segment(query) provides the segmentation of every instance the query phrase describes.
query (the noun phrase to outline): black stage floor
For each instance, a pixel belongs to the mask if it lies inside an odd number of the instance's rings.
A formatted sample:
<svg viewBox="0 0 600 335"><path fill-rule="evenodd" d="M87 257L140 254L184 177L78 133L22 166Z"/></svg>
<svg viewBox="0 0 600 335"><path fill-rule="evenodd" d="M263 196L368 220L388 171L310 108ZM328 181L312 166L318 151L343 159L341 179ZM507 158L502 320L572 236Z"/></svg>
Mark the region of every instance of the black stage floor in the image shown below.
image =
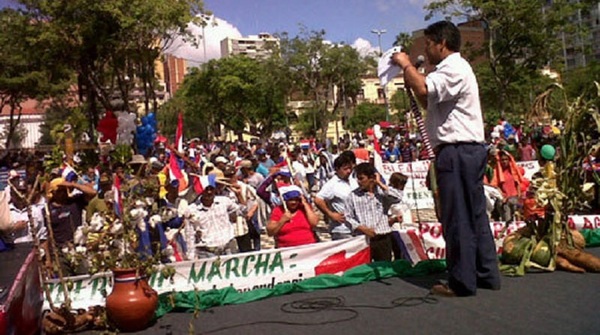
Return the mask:
<svg viewBox="0 0 600 335"><path fill-rule="evenodd" d="M504 277L501 291L479 290L477 296L465 298L426 298L430 286L442 275L414 278L391 278L348 287L293 294L245 304L218 307L198 313L171 313L158 320L152 327L138 334L304 334L319 335L346 334L563 334L600 334L600 274L577 274L558 271L551 273L531 273L519 278ZM587 250L600 257L600 247ZM291 308L291 303L296 303L298 309ZM389 308L393 304L399 305L394 308ZM292 309L294 313L284 312Z"/></svg>
<svg viewBox="0 0 600 335"><path fill-rule="evenodd" d="M20 269L24 263L32 249L33 245L28 243L16 244L12 250L3 252L0 252L0 305L4 304L8 296L10 290Z"/></svg>

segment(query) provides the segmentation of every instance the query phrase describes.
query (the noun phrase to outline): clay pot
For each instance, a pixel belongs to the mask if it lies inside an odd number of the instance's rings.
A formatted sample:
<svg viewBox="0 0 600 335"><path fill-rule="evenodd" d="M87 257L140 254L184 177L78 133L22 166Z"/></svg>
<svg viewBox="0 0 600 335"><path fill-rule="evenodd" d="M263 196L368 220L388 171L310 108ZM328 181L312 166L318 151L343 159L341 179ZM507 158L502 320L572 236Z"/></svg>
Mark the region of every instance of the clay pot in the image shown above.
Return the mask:
<svg viewBox="0 0 600 335"><path fill-rule="evenodd" d="M136 273L136 269L113 269L113 290L106 299L106 309L108 319L121 331L131 332L145 329L153 318L158 304L158 297L157 293L148 283L146 278Z"/></svg>

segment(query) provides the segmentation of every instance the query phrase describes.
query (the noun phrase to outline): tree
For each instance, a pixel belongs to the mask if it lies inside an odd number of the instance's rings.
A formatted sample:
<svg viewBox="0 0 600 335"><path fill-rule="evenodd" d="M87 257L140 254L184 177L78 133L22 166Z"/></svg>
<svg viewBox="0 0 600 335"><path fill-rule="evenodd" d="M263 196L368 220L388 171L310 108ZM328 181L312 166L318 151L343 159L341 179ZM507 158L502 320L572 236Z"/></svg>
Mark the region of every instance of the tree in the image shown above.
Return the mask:
<svg viewBox="0 0 600 335"><path fill-rule="evenodd" d="M203 2L199 0L174 1L166 0L111 0L101 1L79 0L18 0L24 8L23 12L32 17L30 24L37 27L41 32L38 39L47 43L49 47L39 51L73 68L77 74L77 84L80 100L86 104L87 114L90 120L90 134L98 123L99 115L99 105L108 110L115 107L113 103L115 96L124 102L124 109L129 110L128 102L131 90L136 86L142 86L146 111L150 110L148 99L153 98L155 82L154 64L163 48L167 46L174 36L185 33L187 24L194 20L195 14L203 11Z"/></svg>
<svg viewBox="0 0 600 335"><path fill-rule="evenodd" d="M429 11L427 19L431 18L436 12L453 17L459 17L482 22L486 33L487 45L485 53L488 57L487 69L479 68L480 82L488 86L487 93L482 94L482 101L486 101L489 107L502 112L521 114L530 104L536 94L533 90L540 92L546 88L540 84L541 76L540 70L546 65L561 66L557 60L562 42L556 37L563 31L571 29L568 19L578 6L567 1L542 2L535 0L514 1L510 0L489 1L483 0L443 0L433 2L426 6Z"/></svg>
<svg viewBox="0 0 600 335"><path fill-rule="evenodd" d="M390 100L390 104L392 108L398 111L397 117L400 123L406 121L406 112L410 110L410 101L408 96L405 90L397 90L392 96Z"/></svg>
<svg viewBox="0 0 600 335"><path fill-rule="evenodd" d="M67 67L55 60L38 53L48 46L37 38L40 32L35 25L30 24L31 17L13 9L5 8L0 13L0 69L0 110L8 110L9 118L5 133L5 148L9 148L20 123L21 115L21 104L24 100L37 98L41 100L62 91L67 88L71 73Z"/></svg>
<svg viewBox="0 0 600 335"><path fill-rule="evenodd" d="M295 94L302 97L311 103L310 111L316 111L312 114L314 130L308 133L317 135L324 139L329 122L338 118L339 108L348 102L355 101L361 86L360 76L366 71L366 63L360 56L356 50L345 44L336 45L325 42L325 31L308 31L302 28L301 35L291 38L286 33L280 34L280 53L284 63L290 71Z"/></svg>
<svg viewBox="0 0 600 335"><path fill-rule="evenodd" d="M200 121L203 129L195 128L195 135L208 136L221 124L241 136L244 132L254 136L269 137L273 131L284 128L286 124L285 106L289 83L286 78L290 77L275 56L266 60L257 60L242 56L234 56L210 61L187 76L185 81L177 96L169 102L165 108L177 105L179 110L186 109L186 119Z"/></svg>
<svg viewBox="0 0 600 335"><path fill-rule="evenodd" d="M381 121L385 120L386 115L386 111L384 106L379 105L371 103L362 103L356 106L353 116L348 119L345 126L348 130L355 132L363 132L365 128L369 127L374 124L377 124Z"/></svg>
<svg viewBox="0 0 600 335"><path fill-rule="evenodd" d="M404 51L407 53L410 53L410 49L413 43L413 39L411 35L410 34L405 32L402 32L397 35L396 34L395 40L393 44L395 46L402 46Z"/></svg>

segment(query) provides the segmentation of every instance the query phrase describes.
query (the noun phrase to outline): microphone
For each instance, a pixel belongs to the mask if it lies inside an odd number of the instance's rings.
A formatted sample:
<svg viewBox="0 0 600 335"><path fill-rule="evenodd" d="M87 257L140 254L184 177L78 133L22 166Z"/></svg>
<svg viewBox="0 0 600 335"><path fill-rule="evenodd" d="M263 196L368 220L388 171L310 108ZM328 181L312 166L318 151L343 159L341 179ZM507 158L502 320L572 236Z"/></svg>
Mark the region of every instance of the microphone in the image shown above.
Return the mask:
<svg viewBox="0 0 600 335"><path fill-rule="evenodd" d="M423 55L419 55L417 58L417 60L414 66L418 69L419 68L423 65L425 61L425 57Z"/></svg>

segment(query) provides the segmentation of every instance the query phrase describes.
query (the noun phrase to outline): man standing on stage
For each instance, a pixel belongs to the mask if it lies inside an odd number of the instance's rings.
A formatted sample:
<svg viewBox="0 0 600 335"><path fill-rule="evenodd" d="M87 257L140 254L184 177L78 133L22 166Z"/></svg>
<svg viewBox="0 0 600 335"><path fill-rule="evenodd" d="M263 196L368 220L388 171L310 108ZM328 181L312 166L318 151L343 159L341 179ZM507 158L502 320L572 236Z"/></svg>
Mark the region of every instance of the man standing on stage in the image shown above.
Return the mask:
<svg viewBox="0 0 600 335"><path fill-rule="evenodd" d="M435 69L425 77L412 64L407 54L403 52L395 53L392 60L403 69L405 83L412 89L420 104L427 109L426 128L436 155L435 164L439 189L439 204L441 208L441 221L446 244L447 264L449 279L447 284L439 284L432 287L432 293L444 296L466 296L475 295L477 288L500 289L500 278L495 245L486 213L486 205L483 187L483 177L486 164L487 152L484 146L484 128L476 78L470 65L459 53L461 42L460 33L455 25L447 21L441 21L431 25L425 29L425 53L430 64L435 65Z"/></svg>

